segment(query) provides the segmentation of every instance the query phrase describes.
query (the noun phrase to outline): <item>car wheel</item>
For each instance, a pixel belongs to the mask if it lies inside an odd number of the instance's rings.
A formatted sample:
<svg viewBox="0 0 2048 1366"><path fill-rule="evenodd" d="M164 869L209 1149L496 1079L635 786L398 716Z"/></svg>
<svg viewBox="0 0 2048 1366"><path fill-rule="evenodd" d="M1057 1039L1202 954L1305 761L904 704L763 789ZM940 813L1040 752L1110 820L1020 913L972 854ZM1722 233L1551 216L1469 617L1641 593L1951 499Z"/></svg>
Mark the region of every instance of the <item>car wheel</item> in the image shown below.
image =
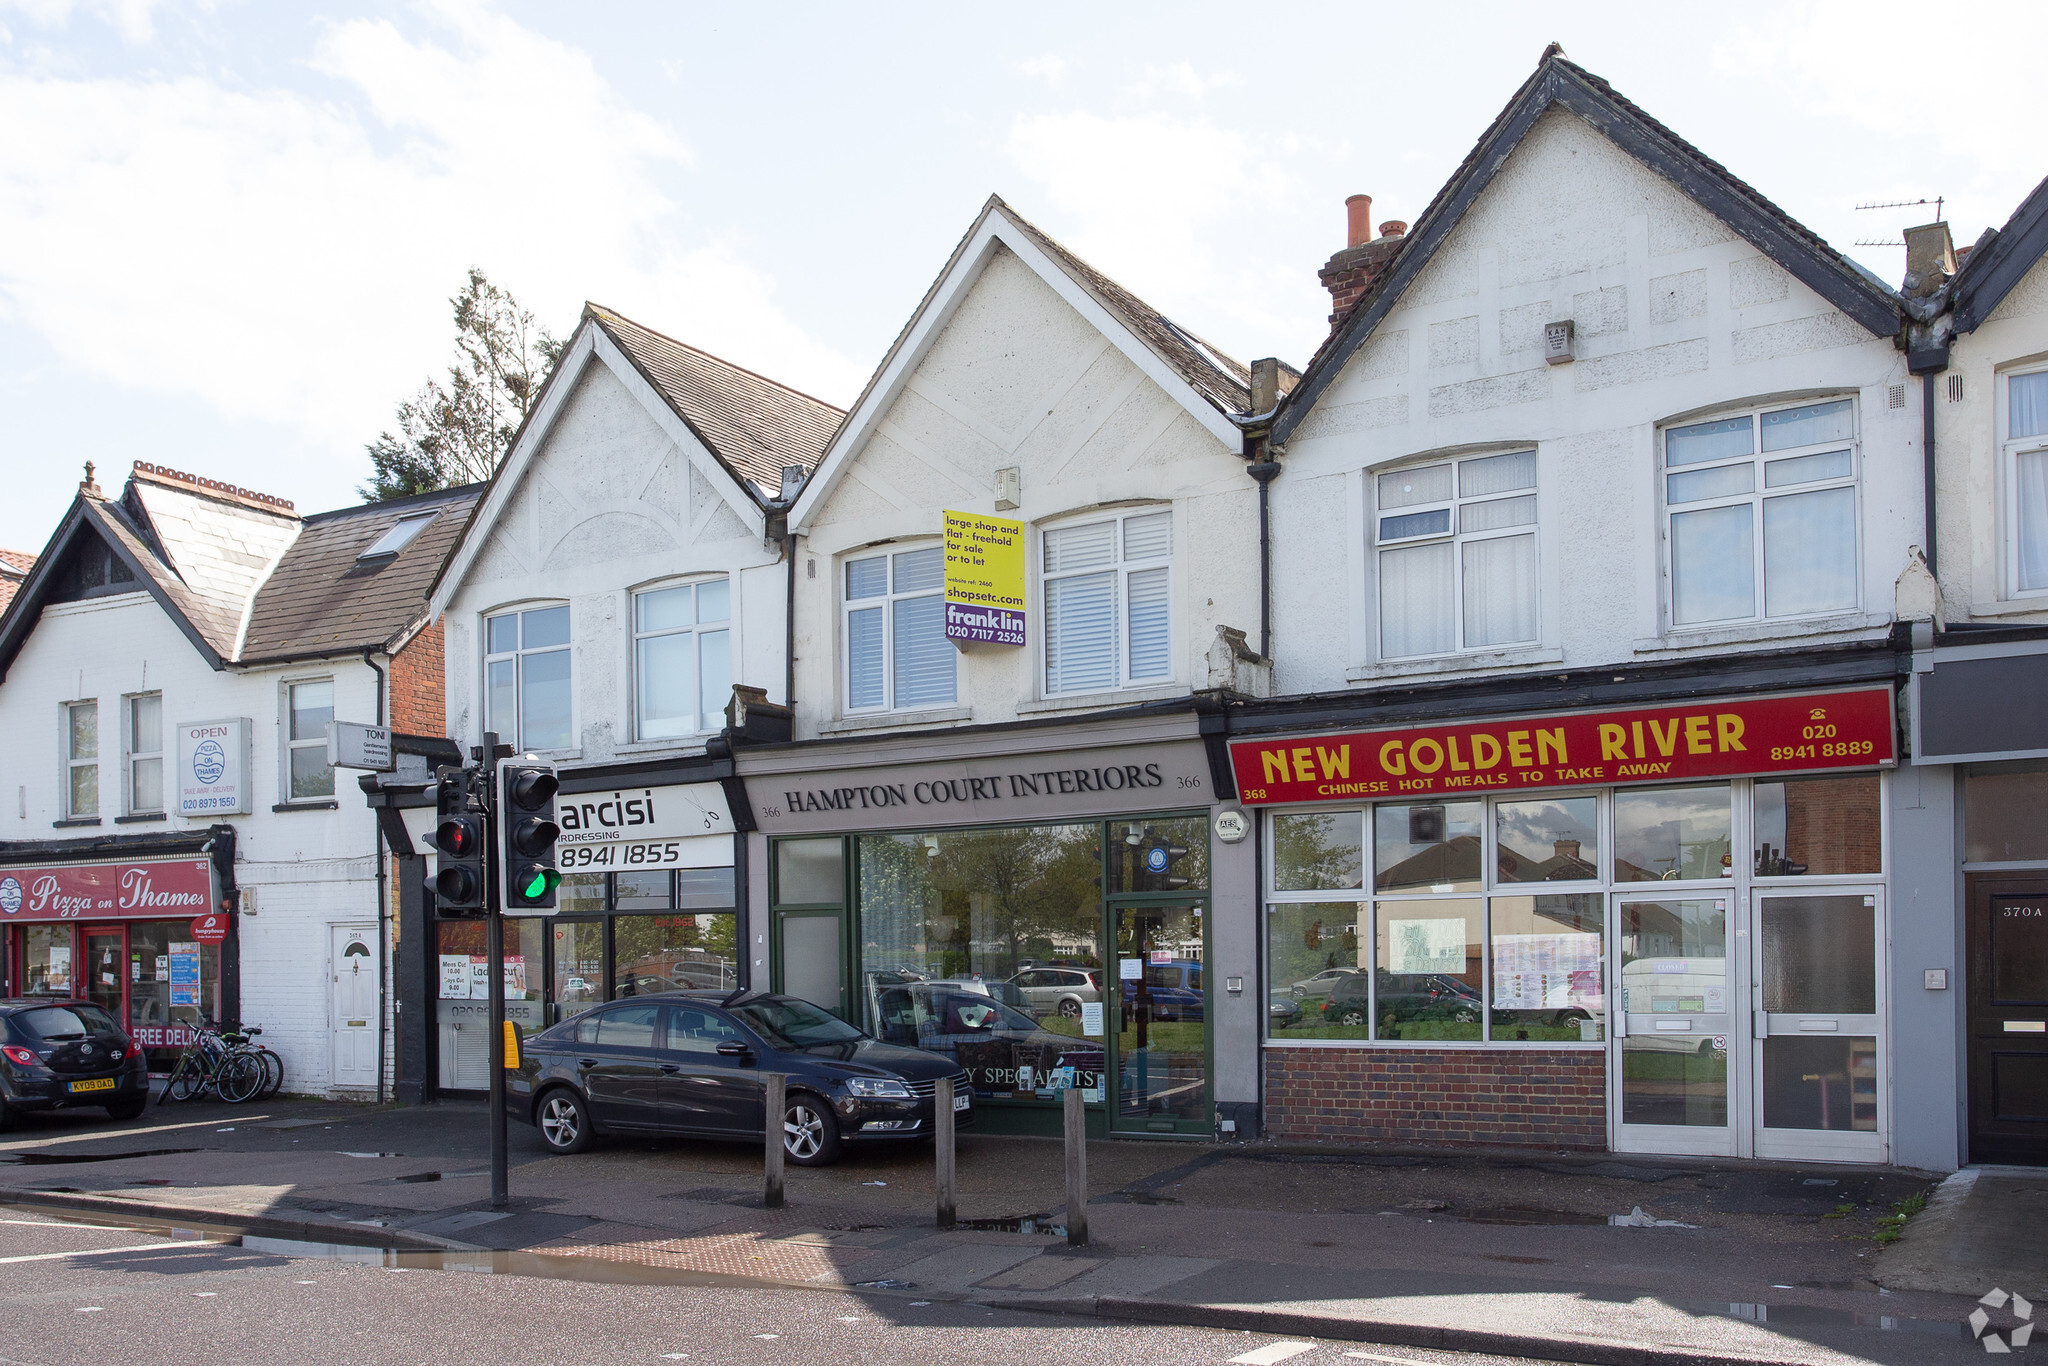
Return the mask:
<svg viewBox="0 0 2048 1366"><path fill-rule="evenodd" d="M1082 1013L1081 1003L1075 998L1063 998L1058 1005L1058 1015L1067 1018L1078 1018Z"/></svg>
<svg viewBox="0 0 2048 1366"><path fill-rule="evenodd" d="M549 1092L541 1099L536 1114L536 1125L544 1142L552 1152L565 1155L580 1152L589 1146L593 1136L593 1130L586 1105L576 1093L564 1087Z"/></svg>
<svg viewBox="0 0 2048 1366"><path fill-rule="evenodd" d="M0 1132L5 1132L14 1128L15 1118L13 1112L8 1105L4 1096L0 1096Z"/></svg>
<svg viewBox="0 0 2048 1366"><path fill-rule="evenodd" d="M1338 1015L1338 1023L1348 1026L1363 1026L1366 1022L1366 1018L1362 1010L1354 1008L1341 1011Z"/></svg>
<svg viewBox="0 0 2048 1366"><path fill-rule="evenodd" d="M841 1143L835 1116L831 1108L813 1095L798 1094L788 1099L783 1120L785 1154L789 1161L802 1166L824 1166L835 1162L840 1155Z"/></svg>
<svg viewBox="0 0 2048 1366"><path fill-rule="evenodd" d="M107 1113L112 1120L123 1122L134 1120L143 1114L147 1104L147 1093L142 1095L125 1098L107 1106Z"/></svg>

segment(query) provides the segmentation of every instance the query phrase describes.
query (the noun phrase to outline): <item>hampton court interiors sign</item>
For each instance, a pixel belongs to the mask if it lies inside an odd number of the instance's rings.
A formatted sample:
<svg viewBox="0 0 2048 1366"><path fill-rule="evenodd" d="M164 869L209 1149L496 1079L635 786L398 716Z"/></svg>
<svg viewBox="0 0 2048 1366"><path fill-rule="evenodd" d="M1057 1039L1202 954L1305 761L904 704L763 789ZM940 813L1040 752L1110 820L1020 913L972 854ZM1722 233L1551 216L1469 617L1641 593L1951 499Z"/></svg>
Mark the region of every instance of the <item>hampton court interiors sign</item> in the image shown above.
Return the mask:
<svg viewBox="0 0 2048 1366"><path fill-rule="evenodd" d="M1022 646L1026 643L1026 581L1024 524L1020 521L952 511L944 511L944 631L948 640Z"/></svg>
<svg viewBox="0 0 2048 1366"><path fill-rule="evenodd" d="M1886 687L1788 697L1718 701L1624 711L1528 716L1499 721L1232 742L1231 755L1235 779L1245 804L1288 803L1698 779L1867 767L1894 762L1892 694Z"/></svg>

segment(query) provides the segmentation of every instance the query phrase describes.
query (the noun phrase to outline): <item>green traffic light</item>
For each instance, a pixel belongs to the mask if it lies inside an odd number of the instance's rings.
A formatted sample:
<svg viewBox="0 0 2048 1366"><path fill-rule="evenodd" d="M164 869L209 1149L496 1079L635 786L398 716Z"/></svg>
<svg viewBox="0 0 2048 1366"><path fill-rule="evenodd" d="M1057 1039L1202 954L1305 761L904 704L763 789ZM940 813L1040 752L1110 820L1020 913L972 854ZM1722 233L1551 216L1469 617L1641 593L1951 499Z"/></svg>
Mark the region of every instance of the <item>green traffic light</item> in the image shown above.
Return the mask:
<svg viewBox="0 0 2048 1366"><path fill-rule="evenodd" d="M559 873L551 869L536 869L529 880L521 890L521 896L528 900L538 900L554 890L560 879Z"/></svg>

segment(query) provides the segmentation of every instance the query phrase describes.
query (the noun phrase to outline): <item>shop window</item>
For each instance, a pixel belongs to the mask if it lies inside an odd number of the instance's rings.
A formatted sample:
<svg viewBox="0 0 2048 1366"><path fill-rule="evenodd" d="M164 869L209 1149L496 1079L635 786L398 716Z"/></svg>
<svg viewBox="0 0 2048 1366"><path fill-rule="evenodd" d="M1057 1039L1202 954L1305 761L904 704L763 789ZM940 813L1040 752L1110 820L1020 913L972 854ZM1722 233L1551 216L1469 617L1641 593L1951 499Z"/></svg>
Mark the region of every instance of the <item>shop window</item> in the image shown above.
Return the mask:
<svg viewBox="0 0 2048 1366"><path fill-rule="evenodd" d="M1965 861L1971 863L2048 862L2048 761L1973 766L1966 770L1964 782Z"/></svg>
<svg viewBox="0 0 2048 1366"><path fill-rule="evenodd" d="M66 812L69 819L81 819L97 816L99 811L98 780L98 717L96 700L67 704L64 709L66 769Z"/></svg>
<svg viewBox="0 0 2048 1366"><path fill-rule="evenodd" d="M860 837L857 844L860 996L857 1006L870 1030L889 1042L933 1050L959 1060L980 1092L1037 1091L1049 1068L1076 1066L1084 1092L1100 1088L1103 1040L1085 1031L1100 1014L1105 980L1101 941L1102 826L1092 823Z"/></svg>
<svg viewBox="0 0 2048 1366"><path fill-rule="evenodd" d="M1121 821L1110 823L1110 890L1115 893L1206 891L1209 885L1209 849L1207 819L1202 817L1131 822Z"/></svg>
<svg viewBox="0 0 2048 1366"><path fill-rule="evenodd" d="M2048 369L2007 376L2003 475L2008 493L2009 584L2012 594L2024 595L2048 591Z"/></svg>
<svg viewBox="0 0 2048 1366"><path fill-rule="evenodd" d="M22 927L24 981L26 997L70 998L75 992L72 925L29 924Z"/></svg>
<svg viewBox="0 0 2048 1366"><path fill-rule="evenodd" d="M149 814L164 811L162 699L160 694L145 694L125 698L127 714L126 735L128 782L128 809L131 814Z"/></svg>
<svg viewBox="0 0 2048 1366"><path fill-rule="evenodd" d="M1375 478L1375 543L1379 593L1381 658L1400 659L1532 643L1538 639L1536 453L1524 451L1396 469Z"/></svg>
<svg viewBox="0 0 2048 1366"><path fill-rule="evenodd" d="M1551 1041L1594 1042L1604 1039L1606 1011L1604 968L1604 897L1596 895L1493 896L1488 904L1491 984L1490 1037L1496 1041Z"/></svg>
<svg viewBox="0 0 2048 1366"><path fill-rule="evenodd" d="M1483 1036L1481 901L1473 898L1379 901L1376 905L1376 970L1374 978L1375 1037L1384 1040L1480 1040Z"/></svg>
<svg viewBox="0 0 2048 1366"><path fill-rule="evenodd" d="M557 916L603 913L607 905L607 875L602 873L568 873L563 876L557 891Z"/></svg>
<svg viewBox="0 0 2048 1366"><path fill-rule="evenodd" d="M683 909L727 909L736 906L735 870L730 867L712 868L676 870L676 905Z"/></svg>
<svg viewBox="0 0 2048 1366"><path fill-rule="evenodd" d="M944 632L944 548L936 545L849 560L844 566L844 620L846 709L850 712L917 709L956 702L956 651Z"/></svg>
<svg viewBox="0 0 2048 1366"><path fill-rule="evenodd" d="M1374 808L1375 885L1380 891L1417 890L1436 892L1471 891L1480 888L1483 865L1483 804L1478 801L1380 805Z"/></svg>
<svg viewBox="0 0 2048 1366"><path fill-rule="evenodd" d="M1713 879L1732 876L1731 789L1725 784L1698 787L1618 790L1613 797L1615 851L1614 880L1618 882Z"/></svg>
<svg viewBox="0 0 2048 1366"><path fill-rule="evenodd" d="M1314 902L1270 904L1267 919L1268 1009L1273 1039L1318 1038L1366 1040L1371 1037L1369 977L1371 957L1368 902Z"/></svg>
<svg viewBox="0 0 2048 1366"><path fill-rule="evenodd" d="M563 604L503 613L485 619L485 728L496 731L506 742L529 751L569 749L573 743L571 717L570 608Z"/></svg>
<svg viewBox="0 0 2048 1366"><path fill-rule="evenodd" d="M1842 400L1767 410L1666 429L1663 434L1663 486L1670 565L1670 621L1679 627L1794 617L1852 610L1858 602L1857 454L1853 400Z"/></svg>
<svg viewBox="0 0 2048 1366"><path fill-rule="evenodd" d="M436 921L438 999L445 1001L488 1001L489 991L487 925L480 919ZM541 999L542 945L547 932L545 920L534 917L504 917L504 993L510 1018L530 1026L537 1019ZM518 1003L529 1003L528 1013L512 1008Z"/></svg>
<svg viewBox="0 0 2048 1366"><path fill-rule="evenodd" d="M777 905L838 905L843 899L842 868L842 840L835 838L783 840L776 843Z"/></svg>
<svg viewBox="0 0 2048 1366"><path fill-rule="evenodd" d="M1278 814L1272 817L1272 884L1275 891L1312 891L1349 889L1363 887L1364 865L1361 815L1357 811Z"/></svg>
<svg viewBox="0 0 2048 1366"><path fill-rule="evenodd" d="M328 765L326 731L328 723L334 720L334 687L331 678L287 684L287 731L288 801L333 798L335 791L333 769Z"/></svg>
<svg viewBox="0 0 2048 1366"><path fill-rule="evenodd" d="M1841 776L1758 781L1754 784L1754 873L1761 878L1881 873L1882 815L1880 778L1875 772Z"/></svg>
<svg viewBox="0 0 2048 1366"><path fill-rule="evenodd" d="M1172 678L1171 581L1172 513L1147 512L1046 530L1042 535L1042 583L1045 629L1045 688L1047 695L1101 691Z"/></svg>
<svg viewBox="0 0 2048 1366"><path fill-rule="evenodd" d="M666 871L645 871L641 872L623 872L614 875L614 907L619 910L668 909L672 904L672 875Z"/></svg>
<svg viewBox="0 0 2048 1366"><path fill-rule="evenodd" d="M721 579L641 591L633 594L635 738L641 740L675 738L718 729L731 688L730 591L728 579Z"/></svg>
<svg viewBox="0 0 2048 1366"><path fill-rule="evenodd" d="M1600 877L1597 842L1597 799L1590 796L1494 803L1497 883L1598 881Z"/></svg>
<svg viewBox="0 0 2048 1366"><path fill-rule="evenodd" d="M552 996L555 1020L570 1018L605 1000L604 921L563 922L558 920L552 926Z"/></svg>
<svg viewBox="0 0 2048 1366"><path fill-rule="evenodd" d="M737 950L736 915L729 913L621 915L613 920L612 995L617 998L675 990L706 989L731 990L739 985Z"/></svg>

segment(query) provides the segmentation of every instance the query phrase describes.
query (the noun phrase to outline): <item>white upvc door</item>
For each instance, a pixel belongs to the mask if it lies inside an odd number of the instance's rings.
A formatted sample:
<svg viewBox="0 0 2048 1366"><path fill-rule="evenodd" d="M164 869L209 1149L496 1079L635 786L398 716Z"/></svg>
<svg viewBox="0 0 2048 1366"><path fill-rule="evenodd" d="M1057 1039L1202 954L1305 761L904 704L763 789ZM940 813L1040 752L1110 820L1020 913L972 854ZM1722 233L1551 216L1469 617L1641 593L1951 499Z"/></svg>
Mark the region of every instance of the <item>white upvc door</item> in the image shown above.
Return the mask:
<svg viewBox="0 0 2048 1366"><path fill-rule="evenodd" d="M1614 1040L1608 1049L1610 1129L1616 1151L1711 1156L1744 1156L1747 1145L1746 1055L1739 1042L1747 1026L1744 918L1733 888L1708 886L1690 890L1634 890L1613 895Z"/></svg>
<svg viewBox="0 0 2048 1366"><path fill-rule="evenodd" d="M1761 889L1752 893L1752 986L1750 1019L1750 1085L1755 1113L1755 1156L1769 1158L1883 1163L1888 1158L1889 1094L1884 1020L1887 930L1883 890L1876 886L1810 887Z"/></svg>
<svg viewBox="0 0 2048 1366"><path fill-rule="evenodd" d="M332 926L332 976L330 1033L332 1039L333 1087L373 1089L378 1081L378 966L375 925Z"/></svg>

